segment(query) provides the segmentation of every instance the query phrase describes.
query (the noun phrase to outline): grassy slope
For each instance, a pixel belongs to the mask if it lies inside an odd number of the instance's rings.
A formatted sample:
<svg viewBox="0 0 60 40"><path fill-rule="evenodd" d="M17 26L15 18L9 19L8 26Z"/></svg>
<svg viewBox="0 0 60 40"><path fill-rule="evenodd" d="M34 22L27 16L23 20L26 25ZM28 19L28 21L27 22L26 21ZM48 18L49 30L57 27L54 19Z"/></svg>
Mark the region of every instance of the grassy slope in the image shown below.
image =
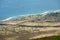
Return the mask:
<svg viewBox="0 0 60 40"><path fill-rule="evenodd" d="M59 36L55 36L47 37L35 39L31 39L34 40L60 40L60 34Z"/></svg>

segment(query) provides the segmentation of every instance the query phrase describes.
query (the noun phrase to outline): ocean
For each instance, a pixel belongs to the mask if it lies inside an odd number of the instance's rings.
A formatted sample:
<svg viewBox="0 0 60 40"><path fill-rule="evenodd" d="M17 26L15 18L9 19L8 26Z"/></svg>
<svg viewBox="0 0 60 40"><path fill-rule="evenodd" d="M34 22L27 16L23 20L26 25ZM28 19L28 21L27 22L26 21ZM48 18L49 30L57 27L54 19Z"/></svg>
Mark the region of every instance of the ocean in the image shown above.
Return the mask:
<svg viewBox="0 0 60 40"><path fill-rule="evenodd" d="M0 20L3 20L9 17L14 16L20 15L33 14L39 13L50 10L55 10L60 9L60 0L0 0Z"/></svg>

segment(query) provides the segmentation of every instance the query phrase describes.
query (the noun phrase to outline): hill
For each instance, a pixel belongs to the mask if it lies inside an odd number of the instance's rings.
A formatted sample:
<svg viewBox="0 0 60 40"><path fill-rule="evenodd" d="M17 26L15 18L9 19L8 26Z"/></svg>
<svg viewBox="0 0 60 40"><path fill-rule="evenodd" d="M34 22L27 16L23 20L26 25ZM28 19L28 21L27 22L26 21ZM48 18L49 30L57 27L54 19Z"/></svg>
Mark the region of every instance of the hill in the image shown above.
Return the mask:
<svg viewBox="0 0 60 40"><path fill-rule="evenodd" d="M25 16L27 15L23 16L18 16L10 17L0 22L0 31L1 39L3 39L3 38L7 40L11 40L9 39L16 40L24 40L31 39L35 39L40 38L38 39L45 37L53 36L58 35L60 35L60 11L50 11L52 12L48 11L50 12L45 12L41 14L31 15ZM13 37L13 38L12 39L12 37Z"/></svg>

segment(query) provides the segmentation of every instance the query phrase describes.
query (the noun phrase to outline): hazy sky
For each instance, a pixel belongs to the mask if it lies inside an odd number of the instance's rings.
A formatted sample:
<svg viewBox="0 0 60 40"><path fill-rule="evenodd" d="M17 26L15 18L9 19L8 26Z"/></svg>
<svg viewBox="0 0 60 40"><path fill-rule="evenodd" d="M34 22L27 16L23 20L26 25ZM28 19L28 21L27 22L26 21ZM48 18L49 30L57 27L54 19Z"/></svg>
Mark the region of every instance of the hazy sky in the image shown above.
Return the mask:
<svg viewBox="0 0 60 40"><path fill-rule="evenodd" d="M55 10L60 9L60 0L0 0L0 20L3 19L4 19L11 16L20 15L27 14L38 13L49 10Z"/></svg>

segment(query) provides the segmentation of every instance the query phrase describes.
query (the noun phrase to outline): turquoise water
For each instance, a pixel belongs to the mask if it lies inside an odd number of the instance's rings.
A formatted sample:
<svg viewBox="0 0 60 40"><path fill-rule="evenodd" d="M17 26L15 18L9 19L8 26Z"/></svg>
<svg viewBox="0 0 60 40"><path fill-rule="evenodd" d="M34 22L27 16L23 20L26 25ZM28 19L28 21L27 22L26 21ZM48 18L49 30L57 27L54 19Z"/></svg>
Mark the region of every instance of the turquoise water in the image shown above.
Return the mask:
<svg viewBox="0 0 60 40"><path fill-rule="evenodd" d="M0 0L0 20L2 20L9 17L18 15L31 14L40 13L44 11L53 10L55 10L60 9L60 0Z"/></svg>

